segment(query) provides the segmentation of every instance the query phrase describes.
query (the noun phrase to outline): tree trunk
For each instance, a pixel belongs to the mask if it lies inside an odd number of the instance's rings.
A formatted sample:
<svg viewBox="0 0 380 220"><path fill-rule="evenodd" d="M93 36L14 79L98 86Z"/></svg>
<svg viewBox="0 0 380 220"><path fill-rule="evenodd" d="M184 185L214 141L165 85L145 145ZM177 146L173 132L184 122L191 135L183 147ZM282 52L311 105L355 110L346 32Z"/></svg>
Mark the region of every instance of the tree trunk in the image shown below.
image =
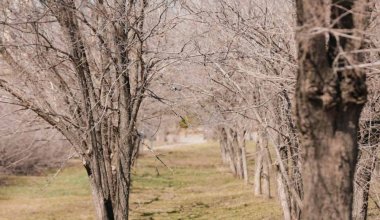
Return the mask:
<svg viewBox="0 0 380 220"><path fill-rule="evenodd" d="M264 160L263 161L263 170L262 174L263 184L263 193L266 198L270 198L271 196L270 181L271 161L268 143L268 134L266 130L264 128L263 133L263 137L261 146Z"/></svg>
<svg viewBox="0 0 380 220"><path fill-rule="evenodd" d="M232 172L234 176L236 176L238 172L238 168L236 162L236 155L234 145L234 138L232 134L231 133L231 129L227 127L228 128L225 128L227 144L226 143L227 148L227 152L229 164L231 171Z"/></svg>
<svg viewBox="0 0 380 220"><path fill-rule="evenodd" d="M254 182L254 195L257 196L261 195L262 193L262 189L261 180L263 165L263 155L261 146L262 140L262 136L261 132L258 132L258 140L256 144L256 152L255 163Z"/></svg>
<svg viewBox="0 0 380 220"><path fill-rule="evenodd" d="M266 198L270 198L271 197L270 182L270 164L268 159L268 155L265 155L264 157L263 170L262 174L263 182L263 193Z"/></svg>
<svg viewBox="0 0 380 220"><path fill-rule="evenodd" d="M224 128L224 130L226 134L226 151L229 164L231 170L234 175L235 176L241 179L245 178L244 169L244 162L242 146L244 142L241 138L239 133L233 129L226 127L228 128Z"/></svg>
<svg viewBox="0 0 380 220"><path fill-rule="evenodd" d="M267 134L265 130L266 129L264 129L259 132L259 139L258 143L256 147L256 159L254 179L254 192L255 196L263 194L268 198L270 198L270 170L271 162L269 153L268 144Z"/></svg>
<svg viewBox="0 0 380 220"><path fill-rule="evenodd" d="M237 131L228 127L223 127L219 129L219 140L221 155L222 160L224 164L229 165L232 173L239 178L244 179L248 183L248 176L246 156L245 147L245 131Z"/></svg>
<svg viewBox="0 0 380 220"><path fill-rule="evenodd" d="M297 137L297 131L296 126L291 116L291 111L292 111L290 99L288 93L284 90L282 94L284 101L283 107L284 111L283 115L284 119L282 119L288 126L288 132L290 139L286 144L288 148L287 152L290 163L288 164L290 173L289 175L295 189L295 190L301 199L303 196L303 190L301 170L300 151L299 141ZM292 213L293 219L300 219L300 207L298 207L297 203L294 198L291 197L291 201Z"/></svg>
<svg viewBox="0 0 380 220"><path fill-rule="evenodd" d="M356 169L354 185L353 219L358 220L366 220L367 218L369 195L372 176L376 167L378 150L380 143L380 114L370 115L370 119L362 123L360 135L360 143L361 147L359 152L357 168ZM368 30L371 23L371 18L376 5L374 0L368 0L368 4L365 8L366 12L364 19L364 30ZM371 113L376 113L376 99L372 95L377 93L370 90L371 94L372 97L368 97L371 103L367 103ZM359 59L364 62L372 62L376 59L371 58L368 53L362 53ZM371 49L371 44L367 42L364 42L362 47L365 49ZM370 89L378 89L376 86L370 86Z"/></svg>
<svg viewBox="0 0 380 220"><path fill-rule="evenodd" d="M235 161L234 161L236 165L235 165L237 168L236 172L236 176L241 179L245 179L244 178L243 161L242 152L241 146L239 142L239 136L238 132L232 129L231 128L231 133L233 140L233 148L235 157Z"/></svg>
<svg viewBox="0 0 380 220"><path fill-rule="evenodd" d="M92 154L93 159L91 163L87 162L84 165L87 171L92 191L97 218L101 220L108 220L112 219L121 220L128 219L129 213L129 199L131 178L130 174L132 163L132 155L135 150L134 149L139 142L134 142L133 134L129 136L133 139L121 140L118 143L125 143L117 148L125 147L125 151L121 152L114 152L113 158L104 159L98 155ZM105 169L104 164L109 164L113 163L111 170ZM99 151L103 151L104 149L99 149Z"/></svg>
<svg viewBox="0 0 380 220"><path fill-rule="evenodd" d="M224 133L224 128L220 128L219 131L219 144L221 155L221 157L223 164L228 164L227 149L226 150L227 144L227 139L225 131Z"/></svg>
<svg viewBox="0 0 380 220"><path fill-rule="evenodd" d="M282 162L278 160L277 166L276 164L277 176L277 183L279 199L282 207L284 216L284 220L291 220L291 204L289 190L286 183L284 178L283 177L284 174L282 173L278 163ZM277 159L284 161L286 161L288 156L287 154L287 150L285 146L279 146L279 150L282 157Z"/></svg>
<svg viewBox="0 0 380 220"><path fill-rule="evenodd" d="M243 140L241 146L242 155L242 159L244 178L245 184L248 184L249 180L248 171L247 159L246 152L245 140Z"/></svg>
<svg viewBox="0 0 380 220"><path fill-rule="evenodd" d="M353 214L353 219L358 220L366 220L367 218L368 204L370 188L370 184L373 172L377 161L377 157L375 153L378 147L378 145L372 147L367 151L362 149L359 157L358 166L355 177L354 193Z"/></svg>
<svg viewBox="0 0 380 220"><path fill-rule="evenodd" d="M103 193L99 190L101 190L101 186L97 185L91 175L89 176L90 180L90 184L92 192L92 193L97 219L102 220L107 220L114 219L114 215L112 205L110 208L109 204L112 204L112 201L108 200L110 199L104 198Z"/></svg>
<svg viewBox="0 0 380 220"><path fill-rule="evenodd" d="M297 130L291 114L292 107L288 92L284 89L281 95L275 102L273 107L276 117L274 123L276 125L277 132L273 132L271 133L274 138L271 140L276 147L276 152L277 160L275 164L277 173L277 182L278 192L284 215L284 218L289 219L300 219L300 207L302 195L302 179L300 170L301 166L299 152L299 141L297 135ZM280 126L285 125L287 126Z"/></svg>
<svg viewBox="0 0 380 220"><path fill-rule="evenodd" d="M360 69L349 67L357 64L357 55L349 52L361 48L361 42L350 38L336 35L331 32L329 36L325 33L314 32L319 27L333 28L337 31L344 29L346 35L358 35L359 31L351 31L355 28L360 30L361 20L355 16L363 11L355 3L363 3L359 1L345 0L333 0L331 5L325 1L303 0L297 0L297 15L299 30L297 34L299 57L299 67L296 90L296 116L302 137L301 141L302 145L304 192L303 208L301 216L302 219L352 219L353 183L354 173L357 160L358 145L357 141L358 123L361 111L366 100L367 91L365 83L365 76ZM359 8L352 14L355 5ZM363 36L354 36L361 40ZM330 19L325 15L331 14ZM330 10L330 14L325 11ZM344 56L340 55L345 52Z"/></svg>
<svg viewBox="0 0 380 220"><path fill-rule="evenodd" d="M286 185L282 176L281 172L279 171L277 174L277 181L279 200L280 202L282 207L284 220L291 220L291 210L290 205L289 194L287 194Z"/></svg>
<svg viewBox="0 0 380 220"><path fill-rule="evenodd" d="M358 158L358 163L355 175L354 193L353 214L353 218L356 220L367 220L368 203L372 176L378 160L377 157L378 150L380 143L380 123L374 117L374 121L368 121L364 124L360 139L361 147Z"/></svg>

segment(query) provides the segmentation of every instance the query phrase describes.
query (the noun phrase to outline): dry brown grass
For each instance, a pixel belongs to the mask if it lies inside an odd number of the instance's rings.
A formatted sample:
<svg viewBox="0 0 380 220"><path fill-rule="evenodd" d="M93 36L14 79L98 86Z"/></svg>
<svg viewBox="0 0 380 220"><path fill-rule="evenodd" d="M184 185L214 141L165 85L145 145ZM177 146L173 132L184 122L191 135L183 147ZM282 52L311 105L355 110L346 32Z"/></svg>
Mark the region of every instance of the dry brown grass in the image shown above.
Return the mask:
<svg viewBox="0 0 380 220"><path fill-rule="evenodd" d="M275 199L265 200L267 199L253 197L251 185L246 186L242 181L235 178L220 164L218 147L214 144L207 144L159 151L160 157L173 171L162 165L151 153L147 152L141 157L134 171L133 192L131 198L131 219L281 219L281 209ZM29 219L33 220L42 219L94 219L92 202L87 178L83 170L78 163L67 168L48 184L49 177L8 177L6 186L0 187L0 219L14 220Z"/></svg>

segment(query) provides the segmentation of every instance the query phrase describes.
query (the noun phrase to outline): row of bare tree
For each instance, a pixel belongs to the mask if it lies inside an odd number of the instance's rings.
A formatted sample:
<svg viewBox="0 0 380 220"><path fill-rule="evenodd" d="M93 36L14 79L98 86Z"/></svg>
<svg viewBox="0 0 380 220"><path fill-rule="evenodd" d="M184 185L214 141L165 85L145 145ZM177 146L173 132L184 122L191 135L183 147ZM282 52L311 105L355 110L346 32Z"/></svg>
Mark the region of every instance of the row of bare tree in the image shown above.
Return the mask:
<svg viewBox="0 0 380 220"><path fill-rule="evenodd" d="M185 114L195 115L203 126L214 129L219 141L222 160L234 175L248 182L249 178L246 144L247 136L257 132L254 175L254 193L271 197L270 171L274 170L280 199L285 219L365 219L367 215L370 185L376 165L379 141L379 103L378 36L377 2L366 0L207 0L86 0L2 0L0 4L0 54L1 66L0 87L13 97L12 103L32 111L61 133L72 145L82 160L91 184L98 219L128 219L131 177L130 172L142 136L141 131L155 123L160 127L161 115L170 113L183 120Z"/></svg>
<svg viewBox="0 0 380 220"><path fill-rule="evenodd" d="M270 196L270 189L267 189L268 170L273 166L277 172L277 185L285 219L366 219L370 194L370 188L378 155L379 135L379 109L378 38L377 2L371 1L238 1L225 1L189 2L184 6L193 16L198 25L196 29L199 34L194 40L194 51L202 57L192 60L194 65L199 65L205 82L195 82L187 91L197 95L196 101L203 110L198 110L205 124L215 129L218 136L223 161L230 167L233 174L240 178L249 179L245 174L247 161L245 154L244 138L240 134L258 132L258 140L254 178L255 194L260 194L263 185L265 195ZM272 163L268 145L272 148L276 159Z"/></svg>

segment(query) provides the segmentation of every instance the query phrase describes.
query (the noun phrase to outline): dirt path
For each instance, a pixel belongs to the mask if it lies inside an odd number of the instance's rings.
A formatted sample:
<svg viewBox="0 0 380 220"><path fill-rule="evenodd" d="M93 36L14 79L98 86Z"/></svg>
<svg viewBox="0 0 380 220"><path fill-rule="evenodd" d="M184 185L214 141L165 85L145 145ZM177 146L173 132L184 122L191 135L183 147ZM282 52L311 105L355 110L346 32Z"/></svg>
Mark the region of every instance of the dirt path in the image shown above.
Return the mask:
<svg viewBox="0 0 380 220"><path fill-rule="evenodd" d="M267 200L253 197L252 189L251 185L244 185L243 181L235 178L230 174L227 168L221 165L219 157L219 148L214 144L190 144L183 146L170 145L155 149L165 163L170 169L161 164L151 153L147 152L141 159L134 175L134 181L132 195L131 199L133 219L213 219L281 219L281 209L275 199Z"/></svg>

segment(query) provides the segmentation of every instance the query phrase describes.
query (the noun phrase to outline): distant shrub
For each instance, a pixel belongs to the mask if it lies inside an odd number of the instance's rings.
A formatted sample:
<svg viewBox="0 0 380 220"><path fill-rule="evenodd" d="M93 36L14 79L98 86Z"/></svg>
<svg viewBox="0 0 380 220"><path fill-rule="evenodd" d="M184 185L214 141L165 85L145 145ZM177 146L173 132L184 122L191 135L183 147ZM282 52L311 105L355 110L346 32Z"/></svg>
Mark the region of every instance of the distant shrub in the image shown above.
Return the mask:
<svg viewBox="0 0 380 220"><path fill-rule="evenodd" d="M56 130L40 120L37 120L34 114L29 111L18 111L16 107L6 105L2 105L0 108L1 119L0 132L0 174L19 174L28 175L41 173L47 169L59 167L68 157L70 149L70 145Z"/></svg>

